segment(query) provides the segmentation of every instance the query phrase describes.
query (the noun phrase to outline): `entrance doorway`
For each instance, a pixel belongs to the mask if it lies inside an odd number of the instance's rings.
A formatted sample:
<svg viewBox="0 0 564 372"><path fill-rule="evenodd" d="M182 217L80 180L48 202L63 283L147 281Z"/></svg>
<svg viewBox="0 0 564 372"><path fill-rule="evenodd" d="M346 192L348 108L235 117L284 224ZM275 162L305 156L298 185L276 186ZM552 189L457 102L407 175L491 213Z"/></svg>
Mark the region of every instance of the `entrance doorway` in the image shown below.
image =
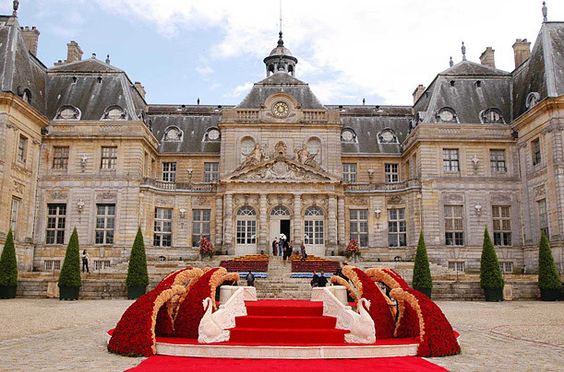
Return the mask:
<svg viewBox="0 0 564 372"><path fill-rule="evenodd" d="M289 242L291 238L291 218L289 209L283 206L277 206L272 209L270 216L270 225L269 234L270 244L276 238L280 238L280 234L284 234ZM279 250L278 255L282 255ZM274 253L271 251L269 252L272 254Z"/></svg>
<svg viewBox="0 0 564 372"><path fill-rule="evenodd" d="M287 237L287 241L290 242L291 241L290 226L290 221L289 219L287 220L280 220L280 233L285 235Z"/></svg>

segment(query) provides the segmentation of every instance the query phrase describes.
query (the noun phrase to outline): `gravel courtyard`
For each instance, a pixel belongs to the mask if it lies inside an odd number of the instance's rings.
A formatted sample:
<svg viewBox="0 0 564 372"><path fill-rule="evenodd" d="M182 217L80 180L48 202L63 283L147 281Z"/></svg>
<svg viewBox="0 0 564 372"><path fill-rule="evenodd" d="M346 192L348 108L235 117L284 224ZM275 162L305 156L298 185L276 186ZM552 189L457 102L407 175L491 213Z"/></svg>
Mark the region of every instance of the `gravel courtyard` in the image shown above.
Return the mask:
<svg viewBox="0 0 564 372"><path fill-rule="evenodd" d="M26 299L0 300L0 371L50 371L61 370L84 371L121 371L139 364L144 358L128 358L107 353L105 346L105 331L114 326L131 301L127 300L103 300L64 302L52 299L37 300ZM451 357L429 359L433 362L454 371L562 371L564 367L564 303L521 302L488 303L484 302L438 302L451 323L461 332L462 355Z"/></svg>

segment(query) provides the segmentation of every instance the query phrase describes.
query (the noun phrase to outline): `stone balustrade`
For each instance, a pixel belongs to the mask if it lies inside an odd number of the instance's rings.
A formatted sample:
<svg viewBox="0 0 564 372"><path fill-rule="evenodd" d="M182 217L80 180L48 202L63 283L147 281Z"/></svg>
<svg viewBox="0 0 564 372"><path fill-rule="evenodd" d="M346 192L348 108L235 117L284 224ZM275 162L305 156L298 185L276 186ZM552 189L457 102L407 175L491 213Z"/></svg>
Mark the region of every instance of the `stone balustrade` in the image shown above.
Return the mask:
<svg viewBox="0 0 564 372"><path fill-rule="evenodd" d="M400 182L379 184L377 183L357 183L349 184L345 185L345 191L353 193L368 192L376 192L399 191L405 191L411 189L421 189L421 184L419 180L409 180Z"/></svg>
<svg viewBox="0 0 564 372"><path fill-rule="evenodd" d="M176 191L200 192L204 193L211 192L216 192L216 185L212 183L201 183L193 182L189 183L175 182L171 182L158 180L151 178L144 178L141 187L149 187L154 188L159 190Z"/></svg>

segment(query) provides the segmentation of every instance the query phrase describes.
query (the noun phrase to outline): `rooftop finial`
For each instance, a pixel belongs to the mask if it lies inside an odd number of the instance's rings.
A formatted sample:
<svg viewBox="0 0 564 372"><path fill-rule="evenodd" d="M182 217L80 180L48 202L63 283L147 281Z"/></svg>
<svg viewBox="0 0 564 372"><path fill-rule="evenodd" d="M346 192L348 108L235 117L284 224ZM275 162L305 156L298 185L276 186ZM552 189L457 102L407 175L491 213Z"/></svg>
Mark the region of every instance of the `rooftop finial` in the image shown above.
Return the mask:
<svg viewBox="0 0 564 372"><path fill-rule="evenodd" d="M452 56L450 56L449 62L449 66L452 67L453 67L454 64Z"/></svg>
<svg viewBox="0 0 564 372"><path fill-rule="evenodd" d="M543 16L543 22L547 22L548 21L547 16L547 10L546 3L544 0L543 2L542 12Z"/></svg>
<svg viewBox="0 0 564 372"><path fill-rule="evenodd" d="M464 61L468 60L466 58L466 47L463 41L462 42L461 48L462 56L462 60Z"/></svg>
<svg viewBox="0 0 564 372"><path fill-rule="evenodd" d="M110 56L108 53L105 61L106 64L110 64Z"/></svg>
<svg viewBox="0 0 564 372"><path fill-rule="evenodd" d="M282 24L282 0L280 0L279 5L279 34L278 47L283 47L284 45L283 39Z"/></svg>
<svg viewBox="0 0 564 372"><path fill-rule="evenodd" d="M19 0L14 0L13 3L13 11L12 15L15 17L17 16L17 12L19 7Z"/></svg>

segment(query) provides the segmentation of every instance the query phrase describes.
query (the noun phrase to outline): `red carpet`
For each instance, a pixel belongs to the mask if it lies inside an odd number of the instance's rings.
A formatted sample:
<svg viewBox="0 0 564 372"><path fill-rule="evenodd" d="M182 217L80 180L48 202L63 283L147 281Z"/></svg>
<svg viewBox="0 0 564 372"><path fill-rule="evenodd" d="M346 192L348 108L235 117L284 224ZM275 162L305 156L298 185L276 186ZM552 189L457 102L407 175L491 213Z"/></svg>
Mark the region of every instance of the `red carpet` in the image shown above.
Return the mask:
<svg viewBox="0 0 564 372"><path fill-rule="evenodd" d="M169 372L192 371L213 371L248 372L296 371L349 372L361 371L366 372L370 371L389 372L434 371L445 371L447 370L421 358L413 357L397 357L366 359L336 360L317 359L313 360L274 360L220 359L175 357L157 355L147 359L138 366L128 370L134 372L165 371Z"/></svg>
<svg viewBox="0 0 564 372"><path fill-rule="evenodd" d="M323 306L321 302L272 300L263 300L255 302L246 302L248 316L236 317L236 327L231 330L230 342L259 343L271 345L294 343L316 345L344 342L344 335L347 331L335 329L336 318L323 316Z"/></svg>

